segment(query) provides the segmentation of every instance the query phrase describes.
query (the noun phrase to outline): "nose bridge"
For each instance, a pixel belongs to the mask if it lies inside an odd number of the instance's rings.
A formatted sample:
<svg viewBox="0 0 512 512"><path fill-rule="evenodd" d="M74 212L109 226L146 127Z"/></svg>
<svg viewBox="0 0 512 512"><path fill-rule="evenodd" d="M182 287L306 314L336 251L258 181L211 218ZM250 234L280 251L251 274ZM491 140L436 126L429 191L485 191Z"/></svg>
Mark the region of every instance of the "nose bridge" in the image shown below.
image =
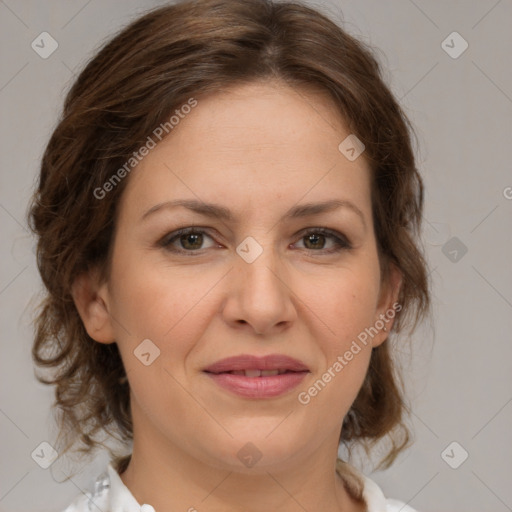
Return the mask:
<svg viewBox="0 0 512 512"><path fill-rule="evenodd" d="M281 266L278 252L273 244L271 236L267 236L261 243L252 237L247 237L237 248L237 253L239 257L236 270L240 275L242 279L241 284L243 289L250 295L273 295L281 293L282 282L278 278Z"/></svg>
<svg viewBox="0 0 512 512"><path fill-rule="evenodd" d="M292 320L294 310L291 298L291 292L286 283L285 269L279 254L274 245L271 236L260 237L261 243L252 237L247 237L237 248L237 259L235 264L230 301L231 306L228 311L231 320L251 324L255 330L262 333L277 324Z"/></svg>

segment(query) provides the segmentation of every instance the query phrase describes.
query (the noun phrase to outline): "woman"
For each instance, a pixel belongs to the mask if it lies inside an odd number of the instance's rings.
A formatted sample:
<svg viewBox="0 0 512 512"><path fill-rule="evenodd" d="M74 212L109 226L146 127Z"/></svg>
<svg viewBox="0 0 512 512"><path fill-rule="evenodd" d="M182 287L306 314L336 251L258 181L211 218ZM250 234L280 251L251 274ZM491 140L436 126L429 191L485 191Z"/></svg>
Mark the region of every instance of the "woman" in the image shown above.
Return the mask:
<svg viewBox="0 0 512 512"><path fill-rule="evenodd" d="M65 511L238 510L412 511L403 502L387 499L375 483L338 455L338 447L371 446L386 437L391 446L380 467L388 467L410 440L404 422L405 406L390 348L390 336L415 327L429 308L427 270L417 239L422 213L423 185L415 165L408 121L381 78L379 66L370 51L317 11L295 2L275 3L265 0L200 0L161 7L139 18L113 38L88 64L67 94L62 117L43 155L39 184L30 211L31 225L38 237L38 266L48 293L39 315L33 352L36 363L55 370L41 380L56 386L56 404L61 412L60 454L74 447L92 454L105 430L126 445L125 454L116 454L93 492L77 498Z"/></svg>

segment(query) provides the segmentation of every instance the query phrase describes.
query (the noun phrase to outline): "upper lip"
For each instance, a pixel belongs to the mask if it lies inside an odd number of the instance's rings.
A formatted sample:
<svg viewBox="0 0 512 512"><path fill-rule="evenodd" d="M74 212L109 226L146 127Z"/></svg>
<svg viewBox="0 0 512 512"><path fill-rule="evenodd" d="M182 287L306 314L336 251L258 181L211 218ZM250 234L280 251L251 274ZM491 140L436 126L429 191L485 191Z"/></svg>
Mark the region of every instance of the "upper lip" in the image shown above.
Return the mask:
<svg viewBox="0 0 512 512"><path fill-rule="evenodd" d="M300 361L291 357L281 354L273 354L260 357L243 353L242 355L229 357L218 361L204 369L205 372L218 373L241 370L286 370L299 372L302 371L309 371L308 367Z"/></svg>

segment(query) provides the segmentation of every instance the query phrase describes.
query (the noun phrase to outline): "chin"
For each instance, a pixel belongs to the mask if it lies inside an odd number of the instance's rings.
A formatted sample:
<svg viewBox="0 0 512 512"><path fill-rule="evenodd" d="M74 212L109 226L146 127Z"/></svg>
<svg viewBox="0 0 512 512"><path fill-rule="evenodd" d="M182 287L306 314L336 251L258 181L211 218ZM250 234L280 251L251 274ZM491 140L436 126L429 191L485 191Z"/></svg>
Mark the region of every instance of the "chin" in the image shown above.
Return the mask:
<svg viewBox="0 0 512 512"><path fill-rule="evenodd" d="M294 439L290 432L284 429L279 434L277 430L267 429L258 429L253 426L247 429L246 435L242 435L238 432L234 432L234 437L221 443L214 442L210 445L217 448L215 454L210 450L211 455L217 459L216 465L230 471L249 474L264 474L268 471L277 471L281 469L288 469L298 451L303 448L300 438ZM274 423L273 428L280 423Z"/></svg>

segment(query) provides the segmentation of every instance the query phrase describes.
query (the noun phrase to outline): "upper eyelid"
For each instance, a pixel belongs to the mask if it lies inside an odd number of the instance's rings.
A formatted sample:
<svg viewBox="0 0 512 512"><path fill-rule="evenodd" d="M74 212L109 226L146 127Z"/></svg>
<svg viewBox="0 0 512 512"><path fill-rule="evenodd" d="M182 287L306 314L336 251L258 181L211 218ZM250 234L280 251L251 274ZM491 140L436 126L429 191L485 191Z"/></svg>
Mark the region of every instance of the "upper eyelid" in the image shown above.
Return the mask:
<svg viewBox="0 0 512 512"><path fill-rule="evenodd" d="M204 233L213 238L212 232L218 232L211 228L199 226L186 226L188 227L179 228L167 233L163 238L165 239L172 238L181 234L188 234L189 232L196 233ZM319 231L323 231L326 235L339 236L343 237L348 238L345 234L335 229L325 227L321 226L314 226L312 227L304 228L298 231L294 236L310 232ZM224 238L221 234L220 236Z"/></svg>

